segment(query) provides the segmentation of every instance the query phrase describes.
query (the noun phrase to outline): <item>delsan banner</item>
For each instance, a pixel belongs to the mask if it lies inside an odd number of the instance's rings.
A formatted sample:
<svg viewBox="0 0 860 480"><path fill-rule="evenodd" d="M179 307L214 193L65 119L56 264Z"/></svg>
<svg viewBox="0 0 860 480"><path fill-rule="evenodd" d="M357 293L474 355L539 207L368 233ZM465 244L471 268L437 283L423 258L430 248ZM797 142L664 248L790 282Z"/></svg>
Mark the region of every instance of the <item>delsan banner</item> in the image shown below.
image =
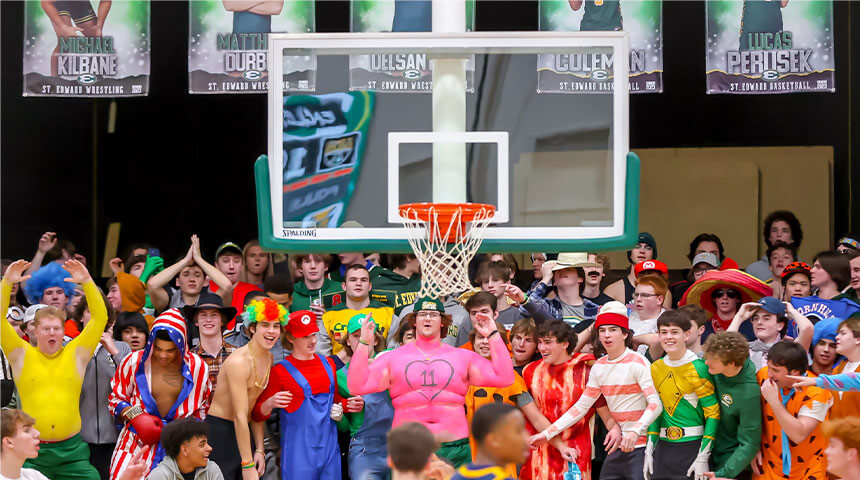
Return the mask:
<svg viewBox="0 0 860 480"><path fill-rule="evenodd" d="M539 4L539 31L627 31L629 40L629 93L655 93L663 91L662 76L663 64L662 17L662 0L541 0ZM569 54L546 54L538 56L538 93L608 93L612 91L613 65L616 60L611 48L573 48Z"/></svg>
<svg viewBox="0 0 860 480"><path fill-rule="evenodd" d="M150 64L150 4L149 0L109 1L70 0L64 1L24 1L23 96L75 97L123 97L148 95Z"/></svg>
<svg viewBox="0 0 860 480"><path fill-rule="evenodd" d="M398 52L361 55L350 55L349 63L350 75L350 89L383 92L396 92L427 93L432 92L432 65L426 54L418 52ZM351 0L351 32L428 32L432 30L432 0ZM465 60L466 76L466 91L473 92L473 85L475 60L473 55ZM466 0L466 30L470 31L474 29L475 0Z"/></svg>
<svg viewBox="0 0 860 480"><path fill-rule="evenodd" d="M268 33L306 33L315 31L314 0L258 0L249 2L242 0L191 0L189 8L189 93L266 93L268 89ZM311 91L315 90L316 57L310 53L302 57L284 57L283 86L284 91Z"/></svg>
<svg viewBox="0 0 860 480"><path fill-rule="evenodd" d="M368 128L373 116L374 94L370 92L350 92L315 96L295 95L284 98L283 125L283 210L284 228L338 228L346 211L360 173Z"/></svg>
<svg viewBox="0 0 860 480"><path fill-rule="evenodd" d="M832 2L827 0L712 0L706 2L707 44L707 93L766 94L808 92L835 92L833 16Z"/></svg>

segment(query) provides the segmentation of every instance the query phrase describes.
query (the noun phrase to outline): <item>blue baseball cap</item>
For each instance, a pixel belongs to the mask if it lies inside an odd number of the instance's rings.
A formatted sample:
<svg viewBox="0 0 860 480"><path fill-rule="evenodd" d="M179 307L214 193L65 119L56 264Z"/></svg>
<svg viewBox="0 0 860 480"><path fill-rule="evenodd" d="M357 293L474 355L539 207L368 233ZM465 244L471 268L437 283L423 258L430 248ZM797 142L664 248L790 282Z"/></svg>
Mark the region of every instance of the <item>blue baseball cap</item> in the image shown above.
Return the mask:
<svg viewBox="0 0 860 480"><path fill-rule="evenodd" d="M782 301L772 296L762 297L758 302L761 308L769 313L784 316L786 313L786 308Z"/></svg>

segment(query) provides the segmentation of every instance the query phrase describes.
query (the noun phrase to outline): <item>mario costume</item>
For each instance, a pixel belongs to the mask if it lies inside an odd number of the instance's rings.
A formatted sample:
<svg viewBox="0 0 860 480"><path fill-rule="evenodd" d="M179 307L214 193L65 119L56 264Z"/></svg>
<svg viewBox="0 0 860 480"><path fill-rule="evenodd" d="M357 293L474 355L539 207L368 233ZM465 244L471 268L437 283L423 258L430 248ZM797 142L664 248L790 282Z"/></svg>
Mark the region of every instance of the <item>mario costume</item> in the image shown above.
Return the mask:
<svg viewBox="0 0 860 480"><path fill-rule="evenodd" d="M341 462L335 421L331 419L333 405L344 406L344 402L337 392L336 369L333 360L316 354L309 360L299 360L292 354L271 368L269 384L258 399L252 412L252 420L260 422L268 418L261 410L262 404L278 392L287 391L293 395L289 406L279 411L281 458L280 463L282 480L341 480ZM305 310L300 310L290 314L285 330L296 339L315 335L319 332L315 313Z"/></svg>
<svg viewBox="0 0 860 480"><path fill-rule="evenodd" d="M205 416L204 406L211 387L208 375L208 368L203 359L188 349L186 323L179 310L175 308L164 312L154 321L145 349L129 354L118 367L111 384L112 389L108 405L119 424L124 424L111 460L110 479L115 480L119 478L137 451L145 445L151 445L150 451L143 457L150 471L164 458L165 452L160 442L160 432L163 425L180 418L193 417L202 420ZM182 360L181 371L183 386L174 404L166 415L161 416L150 388L151 356L156 334L163 330L167 333L180 352ZM123 415L123 409L132 408Z"/></svg>

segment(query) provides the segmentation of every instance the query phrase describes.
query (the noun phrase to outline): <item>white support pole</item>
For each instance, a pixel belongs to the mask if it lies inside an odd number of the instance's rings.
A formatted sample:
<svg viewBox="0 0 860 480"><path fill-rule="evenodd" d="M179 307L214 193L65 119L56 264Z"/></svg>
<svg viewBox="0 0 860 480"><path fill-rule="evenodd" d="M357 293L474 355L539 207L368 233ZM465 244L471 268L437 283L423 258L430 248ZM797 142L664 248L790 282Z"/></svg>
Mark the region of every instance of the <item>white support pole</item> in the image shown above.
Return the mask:
<svg viewBox="0 0 860 480"><path fill-rule="evenodd" d="M432 59L433 79L432 104L433 132L466 132L466 74L465 59ZM465 202L467 198L466 191L466 145L458 143L439 143L433 145L432 172L432 201L437 202ZM465 0L432 0L432 32L437 33L461 33L466 31L466 11Z"/></svg>

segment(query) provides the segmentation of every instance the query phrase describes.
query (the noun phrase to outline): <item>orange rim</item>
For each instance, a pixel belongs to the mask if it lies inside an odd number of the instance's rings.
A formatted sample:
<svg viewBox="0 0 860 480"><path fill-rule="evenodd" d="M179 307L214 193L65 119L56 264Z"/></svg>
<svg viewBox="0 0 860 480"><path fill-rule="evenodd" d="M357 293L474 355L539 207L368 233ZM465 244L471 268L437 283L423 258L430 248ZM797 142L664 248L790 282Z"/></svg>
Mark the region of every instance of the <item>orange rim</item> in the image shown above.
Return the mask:
<svg viewBox="0 0 860 480"><path fill-rule="evenodd" d="M401 217L411 220L417 219L428 223L432 223L431 211L435 211L436 219L435 225L428 225L431 230L436 229L444 235L448 231L454 217L457 216L459 223L464 227L466 223L473 221L477 215L483 213L483 218L490 217L495 213L496 207L488 204L474 203L444 203L420 202L416 203L403 204L399 206L399 213ZM445 238L448 243L458 240L455 238ZM455 236L457 229L450 229L451 236Z"/></svg>

